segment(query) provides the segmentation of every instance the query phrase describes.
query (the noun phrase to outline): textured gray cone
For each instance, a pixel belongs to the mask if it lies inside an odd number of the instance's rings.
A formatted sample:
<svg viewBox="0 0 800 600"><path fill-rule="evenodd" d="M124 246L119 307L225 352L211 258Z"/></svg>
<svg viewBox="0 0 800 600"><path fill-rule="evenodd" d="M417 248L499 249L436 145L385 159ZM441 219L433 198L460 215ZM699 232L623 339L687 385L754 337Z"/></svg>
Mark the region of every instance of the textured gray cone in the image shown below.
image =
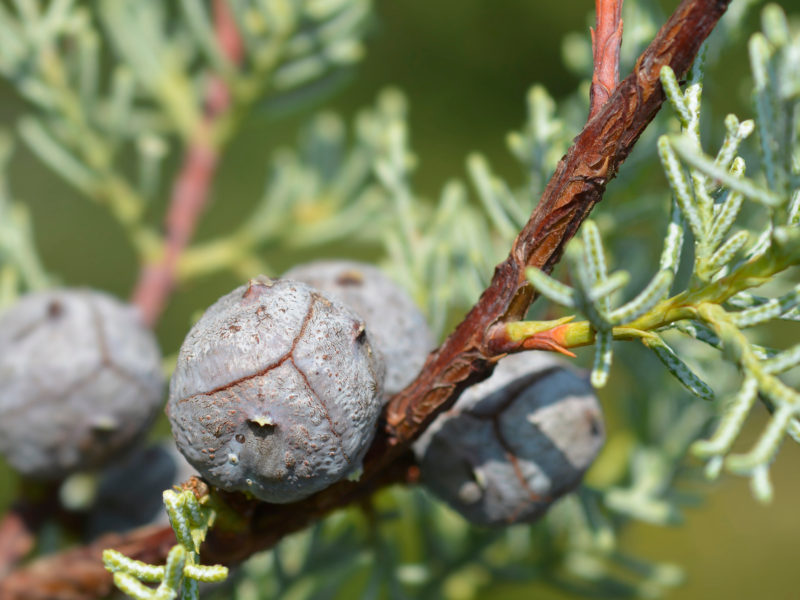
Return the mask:
<svg viewBox="0 0 800 600"><path fill-rule="evenodd" d="M439 416L415 444L414 449L420 463L423 483L472 523L483 525L502 525L533 520L545 512L554 501L577 486L586 470L600 451L605 436L601 409L589 383L546 353L527 352L502 358L490 378L467 389L451 410Z"/></svg>
<svg viewBox="0 0 800 600"><path fill-rule="evenodd" d="M260 278L229 293L210 307L188 334L182 346L171 384L167 411L178 448L209 482L223 489L247 491L263 501L285 504L308 496L357 470L373 437L380 410L384 368L380 357L371 349L363 321L347 307L324 296L306 284L294 281Z"/></svg>
<svg viewBox="0 0 800 600"><path fill-rule="evenodd" d="M296 266L283 275L284 278L305 282L348 306L364 319L373 345L383 355L386 365L386 378L384 384L385 400L411 383L419 372L428 354L434 347L433 336L423 315L405 291L376 267L365 263L343 260L317 261Z"/></svg>
<svg viewBox="0 0 800 600"><path fill-rule="evenodd" d="M164 383L161 368L161 357L154 335L141 322L135 309L104 293L90 290L54 290L23 296L0 316L0 451L17 471L34 478L56 479L76 470L98 467L138 441L152 422L162 404Z"/></svg>

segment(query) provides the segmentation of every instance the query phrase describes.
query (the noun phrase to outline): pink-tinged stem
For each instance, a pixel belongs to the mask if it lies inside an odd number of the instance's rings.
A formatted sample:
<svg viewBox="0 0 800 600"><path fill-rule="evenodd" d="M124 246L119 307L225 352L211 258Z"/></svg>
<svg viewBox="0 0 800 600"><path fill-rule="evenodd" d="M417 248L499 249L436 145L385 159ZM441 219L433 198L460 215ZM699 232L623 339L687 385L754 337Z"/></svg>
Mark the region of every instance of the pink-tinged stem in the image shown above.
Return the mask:
<svg viewBox="0 0 800 600"><path fill-rule="evenodd" d="M197 223L207 204L209 193L218 165L219 155L212 139L212 133L215 123L228 111L231 102L229 89L224 80L217 75L211 75L207 89L204 115L186 151L181 168L175 180L165 221L165 236L163 254L157 262L143 264L131 301L139 308L145 323L151 327L155 324L164 310L175 285L179 259L194 233ZM214 4L215 31L218 42L225 56L234 64L241 63L244 51L241 39L229 8L224 0L216 0Z"/></svg>

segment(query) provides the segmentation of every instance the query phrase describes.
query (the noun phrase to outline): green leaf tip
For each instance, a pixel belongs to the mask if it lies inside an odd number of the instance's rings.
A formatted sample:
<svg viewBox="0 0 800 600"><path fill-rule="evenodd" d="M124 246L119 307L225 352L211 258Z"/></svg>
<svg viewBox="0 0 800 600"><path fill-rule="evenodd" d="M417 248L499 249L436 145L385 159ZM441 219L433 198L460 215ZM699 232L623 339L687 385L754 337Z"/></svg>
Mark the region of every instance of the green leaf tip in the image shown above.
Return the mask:
<svg viewBox="0 0 800 600"><path fill-rule="evenodd" d="M164 566L150 565L127 557L113 549L104 550L103 559L106 569L114 573L114 583L121 591L135 599L164 600L180 597L187 599L198 597L197 582L218 582L227 579L228 569L220 565L197 565L199 548L214 517L214 511L200 503L191 490L180 491L166 490L163 494L164 503L179 543L171 548ZM142 582L160 584L156 589L145 586Z"/></svg>

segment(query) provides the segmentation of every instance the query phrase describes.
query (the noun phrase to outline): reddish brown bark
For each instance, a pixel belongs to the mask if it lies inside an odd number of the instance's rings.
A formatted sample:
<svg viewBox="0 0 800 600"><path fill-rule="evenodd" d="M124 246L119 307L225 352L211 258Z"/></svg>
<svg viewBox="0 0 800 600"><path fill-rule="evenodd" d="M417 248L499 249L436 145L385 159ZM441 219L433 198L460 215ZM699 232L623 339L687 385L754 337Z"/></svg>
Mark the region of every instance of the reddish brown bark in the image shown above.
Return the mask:
<svg viewBox="0 0 800 600"><path fill-rule="evenodd" d="M7 600L21 599L30 600L82 600L108 597L113 585L110 574L104 569L101 557L103 549L114 548L127 555L151 563L163 563L168 551L176 542L171 528L149 527L124 534L109 534L98 539L90 545L72 549L67 552L38 560L11 576L0 580L0 598Z"/></svg>
<svg viewBox="0 0 800 600"><path fill-rule="evenodd" d="M591 119L609 98L613 92L619 79L619 58L623 27L621 12L623 0L596 0L596 29L591 29L593 57L593 75L590 90L590 106L589 119Z"/></svg>
<svg viewBox="0 0 800 600"><path fill-rule="evenodd" d="M532 266L550 272L562 254L565 246L596 203L641 134L656 114L665 98L658 78L661 68L669 64L680 78L688 71L700 46L724 12L729 2L724 0L684 0L637 61L631 74L617 86L611 97L587 123L557 167L530 219L516 239L507 260L497 266L491 283L476 305L446 341L430 355L421 373L410 386L395 396L388 407L388 419L391 437L402 445L413 439L441 411L449 407L463 388L489 373L494 356L487 346L491 326L499 322L522 319L535 295L525 276L525 267Z"/></svg>
<svg viewBox="0 0 800 600"><path fill-rule="evenodd" d="M493 324L521 319L535 296L524 275L526 266L535 266L549 272L560 258L567 242L601 197L607 185L665 99L658 79L661 67L668 64L680 77L687 72L701 43L706 39L727 7L729 0L684 0L637 62L632 73L617 87L610 98L587 123L556 170L531 217L515 241L508 258L496 268L492 282L473 309L445 342L431 354L416 380L391 400L386 412L387 429L378 435L365 461L364 473L358 482L343 481L303 501L281 506L246 500L239 494L217 493L217 498L237 516L235 524L222 514L202 550L204 562L236 563L336 509L360 501L382 486L409 480L416 472L407 447L440 412L450 407L465 387L489 375L498 357L488 348ZM99 597L108 586L109 577L98 560L102 544L120 549L130 556L152 562L164 562L170 530L139 532L72 551L37 562L0 582L0 597L15 600L42 598L36 591L56 584L64 594L49 597L81 600ZM73 564L85 568L85 581L94 580L95 587L66 586Z"/></svg>

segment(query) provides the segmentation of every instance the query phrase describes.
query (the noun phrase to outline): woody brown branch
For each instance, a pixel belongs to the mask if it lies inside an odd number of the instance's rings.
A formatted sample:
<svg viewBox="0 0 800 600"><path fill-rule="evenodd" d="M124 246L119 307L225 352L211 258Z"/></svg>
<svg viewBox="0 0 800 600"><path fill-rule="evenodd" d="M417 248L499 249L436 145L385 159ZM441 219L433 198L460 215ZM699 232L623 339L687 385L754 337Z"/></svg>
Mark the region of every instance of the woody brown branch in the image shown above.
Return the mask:
<svg viewBox="0 0 800 600"><path fill-rule="evenodd" d="M535 296L525 277L525 267L534 266L550 272L563 253L564 247L602 196L606 186L663 103L664 95L659 82L660 69L667 64L681 77L688 71L700 46L725 11L730 0L683 0L638 60L631 74L617 86L611 97L586 124L555 171L531 217L515 241L508 258L496 267L492 282L463 321L439 348L431 353L416 381L391 399L386 412L387 427L376 438L365 460L364 473L358 482L342 481L303 501L284 505L272 505L244 499L242 495L211 491L236 519L227 520L224 509L202 549L203 562L234 564L265 548L334 510L358 502L384 485L407 481L415 466L408 446L439 413L449 408L467 386L489 376L498 357L488 347L492 325L522 319ZM110 577L103 567L99 556L104 547L115 547L133 558L157 563L165 561L171 531L163 529L149 533L141 531L73 550L37 562L0 582L0 597L12 600L47 598L89 599L98 597L108 588ZM84 568L82 583L64 587L75 563ZM41 591L59 586L63 595L44 596Z"/></svg>
<svg viewBox="0 0 800 600"><path fill-rule="evenodd" d="M566 244L592 209L646 127L651 122L665 98L659 80L660 69L667 64L681 77L688 71L700 46L710 33L729 4L729 0L684 0L637 61L632 72L615 90L612 96L586 125L556 169L530 219L516 239L507 259L496 267L492 282L466 317L438 349L431 353L416 380L392 399L386 409L387 428L375 440L365 461L364 472L359 482L340 482L308 499L292 505L253 505L248 527L243 533L214 528L204 549L206 559L234 562L273 544L286 534L301 528L319 516L346 505L383 484L404 480L405 472L396 465L411 462L408 453L409 445L437 415L451 406L466 387L489 376L498 357L488 346L492 325L522 319L535 295L525 276L525 267L532 266L550 272L561 256Z"/></svg>
<svg viewBox="0 0 800 600"><path fill-rule="evenodd" d="M498 323L522 319L535 295L525 276L526 267L535 267L549 273L561 257L566 245L596 203L601 200L607 184L612 178L664 101L664 94L659 81L661 68L668 64L681 78L688 71L700 46L727 8L730 0L684 0L638 59L630 75L616 87L611 97L587 123L557 167L531 217L516 239L507 260L497 266L491 283L476 305L446 341L430 355L421 373L410 386L392 398L387 411L390 437L400 446L406 445L416 437L438 413L449 408L464 387L489 375L496 357L488 347L490 327Z"/></svg>
<svg viewBox="0 0 800 600"><path fill-rule="evenodd" d="M590 104L589 119L591 119L609 98L614 90L619 79L619 61L623 27L621 12L623 0L596 0L596 28L591 30L593 61L593 75L590 90Z"/></svg>

